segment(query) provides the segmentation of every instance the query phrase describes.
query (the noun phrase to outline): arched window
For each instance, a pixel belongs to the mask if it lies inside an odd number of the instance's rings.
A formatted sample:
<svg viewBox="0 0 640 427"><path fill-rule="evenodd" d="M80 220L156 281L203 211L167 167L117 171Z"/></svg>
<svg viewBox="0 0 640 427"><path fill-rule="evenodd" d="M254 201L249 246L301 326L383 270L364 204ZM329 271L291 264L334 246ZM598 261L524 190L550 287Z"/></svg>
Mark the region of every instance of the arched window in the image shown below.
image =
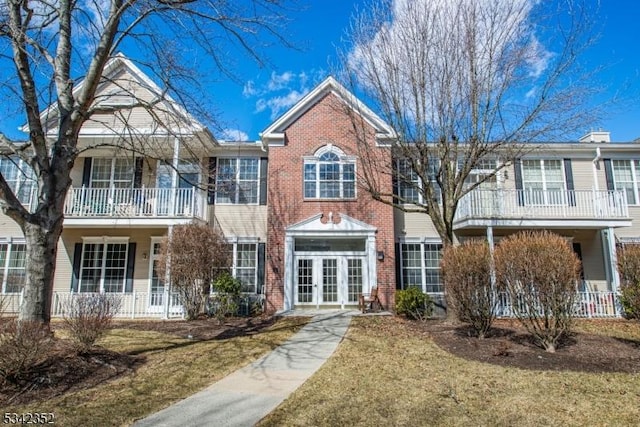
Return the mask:
<svg viewBox="0 0 640 427"><path fill-rule="evenodd" d="M329 145L319 149L314 156L304 158L304 195L305 199L352 199L356 197L355 188L355 157L351 156L346 156L342 151L335 147Z"/></svg>

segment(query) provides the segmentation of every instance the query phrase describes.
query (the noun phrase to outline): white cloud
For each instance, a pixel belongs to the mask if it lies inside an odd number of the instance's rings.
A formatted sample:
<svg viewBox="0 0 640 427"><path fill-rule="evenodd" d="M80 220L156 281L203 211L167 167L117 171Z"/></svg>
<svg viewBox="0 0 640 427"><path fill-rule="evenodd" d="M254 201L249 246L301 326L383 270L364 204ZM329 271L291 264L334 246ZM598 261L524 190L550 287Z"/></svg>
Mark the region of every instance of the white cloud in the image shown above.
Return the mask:
<svg viewBox="0 0 640 427"><path fill-rule="evenodd" d="M247 133L241 130L228 128L223 130L220 136L220 139L228 141L248 141L249 137Z"/></svg>
<svg viewBox="0 0 640 427"><path fill-rule="evenodd" d="M306 94L310 91L312 87L325 77L324 70L313 70L309 72L302 71L298 73L291 71L285 71L281 73L272 72L267 81L261 82L254 80L250 80L245 83L243 90L243 96L246 98L256 98L255 105L255 113L262 113L268 111L271 119L275 119L292 106Z"/></svg>

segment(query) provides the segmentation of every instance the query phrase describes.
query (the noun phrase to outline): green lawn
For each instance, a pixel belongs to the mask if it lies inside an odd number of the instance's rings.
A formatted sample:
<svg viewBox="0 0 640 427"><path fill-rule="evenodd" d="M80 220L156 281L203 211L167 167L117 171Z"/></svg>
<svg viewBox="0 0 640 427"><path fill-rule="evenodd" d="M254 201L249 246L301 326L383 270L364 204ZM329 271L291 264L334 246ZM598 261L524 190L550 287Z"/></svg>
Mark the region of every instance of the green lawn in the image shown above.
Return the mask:
<svg viewBox="0 0 640 427"><path fill-rule="evenodd" d="M640 419L640 376L636 374L592 374L573 372L530 371L469 361L454 356L438 348L428 336L410 332L404 324L390 317L354 318L346 338L332 358L308 381L287 400L261 422L260 426L311 426L367 425L406 426L430 425L443 426L571 426L637 426ZM640 341L640 324L613 320L601 328L612 334Z"/></svg>
<svg viewBox="0 0 640 427"><path fill-rule="evenodd" d="M202 389L226 375L256 359L285 341L305 323L306 319L287 318L279 321L269 328L253 335L249 335L222 340L192 341L156 332L125 329L113 329L99 344L111 350L143 356L147 360L134 372L90 389L66 394L60 397L35 404L3 408L5 412L50 412L55 414L55 424L63 426L112 426L129 425L135 420L157 411Z"/></svg>

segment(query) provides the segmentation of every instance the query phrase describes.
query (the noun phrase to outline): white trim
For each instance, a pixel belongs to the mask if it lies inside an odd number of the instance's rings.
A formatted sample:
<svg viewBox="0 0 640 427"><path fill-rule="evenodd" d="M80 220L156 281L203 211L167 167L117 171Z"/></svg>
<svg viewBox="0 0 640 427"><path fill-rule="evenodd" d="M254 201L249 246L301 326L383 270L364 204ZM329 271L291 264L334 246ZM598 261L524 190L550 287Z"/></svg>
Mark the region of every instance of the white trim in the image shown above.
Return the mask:
<svg viewBox="0 0 640 427"><path fill-rule="evenodd" d="M392 141L396 139L395 131L378 116L333 77L329 76L312 90L304 96L292 107L260 134L261 140L269 146L285 146L285 131L289 126L310 109L327 93L332 93L344 102L376 130L376 145L388 145L388 141Z"/></svg>
<svg viewBox="0 0 640 427"><path fill-rule="evenodd" d="M82 236L83 245L85 243L128 243L131 237L127 236Z"/></svg>

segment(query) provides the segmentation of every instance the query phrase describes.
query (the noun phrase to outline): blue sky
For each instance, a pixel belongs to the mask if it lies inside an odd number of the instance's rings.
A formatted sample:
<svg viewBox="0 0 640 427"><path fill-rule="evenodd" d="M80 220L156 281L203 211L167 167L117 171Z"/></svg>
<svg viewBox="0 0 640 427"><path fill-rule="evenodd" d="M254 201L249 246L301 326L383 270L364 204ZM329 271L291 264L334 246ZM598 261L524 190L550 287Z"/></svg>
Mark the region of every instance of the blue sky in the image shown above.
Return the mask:
<svg viewBox="0 0 640 427"><path fill-rule="evenodd" d="M221 87L234 104L225 110L223 117L226 127L240 130L251 139L257 139L259 134L282 112L287 100L293 101L327 75L331 64L336 62L336 46L341 45L344 34L356 7L364 5L365 1L325 0L321 1L310 1L308 9L292 16L292 24L289 29L296 39L307 47L303 52L288 51L282 49L274 50L271 56L274 69L256 70L254 74L248 73L247 81L256 93L250 93L240 86L232 84ZM608 0L601 3L598 18L600 22L600 37L583 58L584 62L594 67L603 66L598 79L609 91L593 101L594 105L614 96L636 97L635 103L622 103L612 106L602 121L584 129L581 133L602 128L611 132L612 142L625 142L640 138L640 34L637 30L637 21L640 16L640 2L630 1L621 2Z"/></svg>
<svg viewBox="0 0 640 427"><path fill-rule="evenodd" d="M278 47L269 50L269 66L262 69L247 59L239 64L237 76L241 82L219 81L211 85L208 95L220 112L220 127L233 131L229 136L215 131L219 138L256 140L263 130L296 101L330 73L331 66L337 62L336 48L341 45L354 11L365 4L365 0L300 0L299 4L303 9L290 15L291 21L284 31L287 36L301 50L294 50ZM630 141L640 136L640 35L637 30L637 20L640 15L640 2L607 0L600 4L599 18L602 27L594 29L602 35L583 59L591 66L605 66L604 70L599 74L600 83L610 89L605 96L592 101L596 103L613 96L636 97L636 102L616 105L601 122L595 123L583 132L601 128L611 132L612 140L616 142ZM12 138L25 138L16 129L22 119L5 120L0 130Z"/></svg>

